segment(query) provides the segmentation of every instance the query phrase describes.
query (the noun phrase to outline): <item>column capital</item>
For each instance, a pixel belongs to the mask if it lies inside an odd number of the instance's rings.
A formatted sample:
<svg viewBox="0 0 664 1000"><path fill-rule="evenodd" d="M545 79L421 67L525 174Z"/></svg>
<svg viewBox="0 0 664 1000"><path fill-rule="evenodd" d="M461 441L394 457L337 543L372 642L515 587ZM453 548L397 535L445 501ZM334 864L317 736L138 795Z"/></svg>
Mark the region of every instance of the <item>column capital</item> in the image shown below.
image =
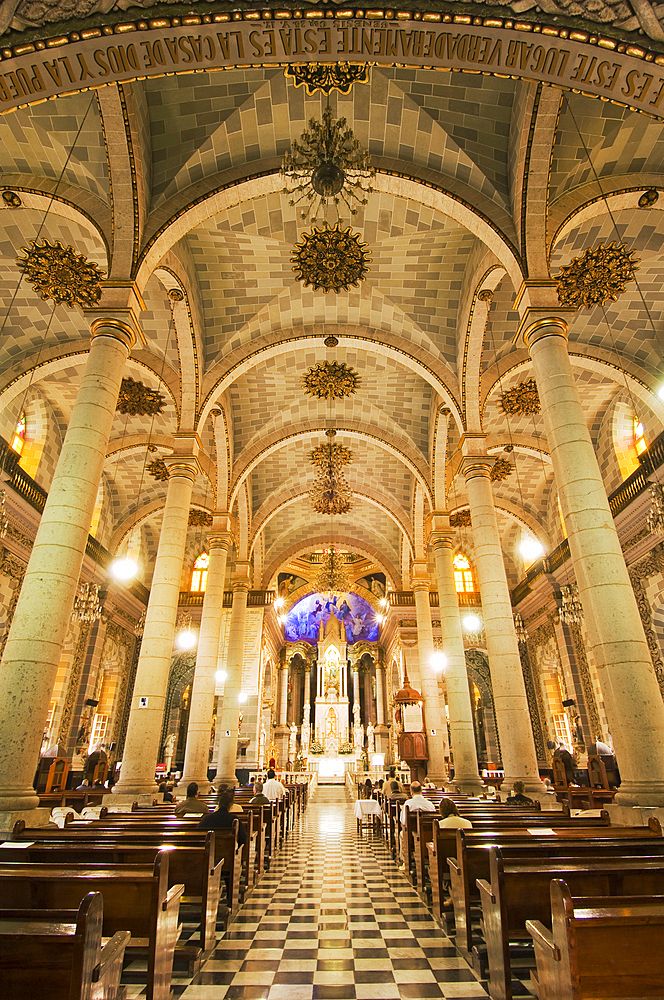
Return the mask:
<svg viewBox="0 0 664 1000"><path fill-rule="evenodd" d="M233 592L240 590L249 590L251 585L251 562L244 560L238 560L235 565L235 570L231 585Z"/></svg>
<svg viewBox="0 0 664 1000"><path fill-rule="evenodd" d="M546 337L557 336L567 340L568 336L568 320L574 314L574 310L557 307L555 311L529 308L525 310L513 341L514 344L522 337L529 353L536 342Z"/></svg>
<svg viewBox="0 0 664 1000"><path fill-rule="evenodd" d="M183 478L188 479L193 483L197 477L198 473L202 471L196 455L172 455L165 457L163 461L167 468L169 473L169 481L175 478Z"/></svg>
<svg viewBox="0 0 664 1000"><path fill-rule="evenodd" d="M212 512L213 519L212 530L215 534L222 533L230 535L232 538L232 516L230 512L226 511L220 511L216 510Z"/></svg>
<svg viewBox="0 0 664 1000"><path fill-rule="evenodd" d="M212 530L207 536L208 543L210 551L218 549L224 549L228 550L232 544L233 540L230 534L221 530L215 530L213 526Z"/></svg>
<svg viewBox="0 0 664 1000"><path fill-rule="evenodd" d="M411 588L414 593L418 591L424 591L428 592L430 588L430 584L428 572L428 567L426 561L414 561L411 567Z"/></svg>
<svg viewBox="0 0 664 1000"><path fill-rule="evenodd" d="M99 301L92 307L83 307L83 311L91 323L91 337L108 336L118 340L131 349L136 342L147 344L138 318L141 312L145 310L144 300L134 282L114 282L104 281L102 285L102 294Z"/></svg>
<svg viewBox="0 0 664 1000"><path fill-rule="evenodd" d="M496 456L484 454L473 454L463 456L459 467L466 480L480 477L489 479L491 471L496 460Z"/></svg>

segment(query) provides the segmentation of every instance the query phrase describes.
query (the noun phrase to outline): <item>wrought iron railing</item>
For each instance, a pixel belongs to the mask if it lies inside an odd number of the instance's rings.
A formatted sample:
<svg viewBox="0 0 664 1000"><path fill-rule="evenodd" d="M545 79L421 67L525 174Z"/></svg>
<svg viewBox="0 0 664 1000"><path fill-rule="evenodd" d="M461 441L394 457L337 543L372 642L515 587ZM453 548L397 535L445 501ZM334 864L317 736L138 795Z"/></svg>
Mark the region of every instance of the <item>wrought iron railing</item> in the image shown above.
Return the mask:
<svg viewBox="0 0 664 1000"><path fill-rule="evenodd" d="M247 607L268 607L274 602L275 596L274 591L249 591L247 598ZM187 591L181 591L179 597L179 606L184 607L194 607L203 605L204 593L194 593ZM233 601L233 592L230 590L224 591L223 602L223 608L231 608Z"/></svg>

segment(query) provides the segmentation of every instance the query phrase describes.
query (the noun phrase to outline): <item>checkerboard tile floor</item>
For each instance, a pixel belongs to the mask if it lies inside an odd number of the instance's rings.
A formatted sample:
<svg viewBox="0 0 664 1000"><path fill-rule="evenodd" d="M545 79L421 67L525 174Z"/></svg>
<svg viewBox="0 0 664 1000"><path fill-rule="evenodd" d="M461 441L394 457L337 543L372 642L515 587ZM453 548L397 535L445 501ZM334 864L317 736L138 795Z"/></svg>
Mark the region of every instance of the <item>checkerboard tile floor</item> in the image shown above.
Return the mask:
<svg viewBox="0 0 664 1000"><path fill-rule="evenodd" d="M285 844L194 981L174 974L172 996L186 1000L427 1000L431 998L482 998L489 994L457 952L451 939L444 935L405 877L398 871L380 835L364 832L358 837L351 803L342 787L320 787ZM146 995L138 966L130 974L129 998ZM514 982L514 996L530 996L523 983Z"/></svg>

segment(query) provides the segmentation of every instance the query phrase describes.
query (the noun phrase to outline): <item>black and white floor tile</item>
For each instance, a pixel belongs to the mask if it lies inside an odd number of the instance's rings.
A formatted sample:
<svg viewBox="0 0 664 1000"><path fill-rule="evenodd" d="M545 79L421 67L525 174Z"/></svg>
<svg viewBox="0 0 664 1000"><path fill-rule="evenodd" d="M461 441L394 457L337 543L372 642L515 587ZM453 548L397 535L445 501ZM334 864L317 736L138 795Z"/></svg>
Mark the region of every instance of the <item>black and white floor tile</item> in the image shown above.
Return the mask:
<svg viewBox="0 0 664 1000"><path fill-rule="evenodd" d="M431 998L483 998L489 993L456 951L453 941L440 930L430 913L392 859L380 835L367 832L358 835L351 802L343 787L321 787L259 884L247 900L194 981L176 972L173 979L173 997L185 1000L427 1000ZM129 999L146 995L140 967L133 968L126 979ZM514 996L530 995L524 984L514 982Z"/></svg>

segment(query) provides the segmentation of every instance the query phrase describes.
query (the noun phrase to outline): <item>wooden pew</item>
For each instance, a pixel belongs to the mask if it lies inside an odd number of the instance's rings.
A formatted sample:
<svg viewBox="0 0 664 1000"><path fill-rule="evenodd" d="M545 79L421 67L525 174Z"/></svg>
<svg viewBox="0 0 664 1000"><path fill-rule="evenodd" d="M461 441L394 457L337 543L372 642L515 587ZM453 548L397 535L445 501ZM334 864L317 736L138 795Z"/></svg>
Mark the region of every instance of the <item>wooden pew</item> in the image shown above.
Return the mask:
<svg viewBox="0 0 664 1000"><path fill-rule="evenodd" d="M614 850L625 851L629 840L631 848L639 840L662 840L661 827L657 820L650 819L647 827L613 827L594 825L568 825L560 828L552 827L554 834L540 833L534 826L530 834L528 830L510 827L491 831L456 830L457 843L456 858L449 857L450 892L453 903L457 947L468 962L472 962L473 934L473 907L479 910L479 891L476 886L476 879L490 877L490 849L497 845L505 853L513 847L512 856L534 852L545 858L550 853L561 855L560 847L583 851L585 844L596 845L601 842L603 848L610 850L612 841Z"/></svg>
<svg viewBox="0 0 664 1000"><path fill-rule="evenodd" d="M205 955L216 945L216 924L221 892L221 875L224 861L215 862L215 831L198 831L201 844L180 844L169 851L169 886L184 884L184 892L180 900L181 906L193 909L200 925L200 951ZM39 863L67 867L73 864L86 864L90 866L109 867L116 864L127 865L153 865L163 845L133 845L129 836L111 842L91 835L89 839L69 839L65 830L50 839L38 842L26 847L12 846L10 841L0 851L0 862ZM192 954L189 958L190 963L200 962L202 956Z"/></svg>
<svg viewBox="0 0 664 1000"><path fill-rule="evenodd" d="M438 829L439 813L431 813L420 811L413 814L416 819L415 829L413 833L413 851L415 866L415 889L426 904L427 900L425 892L425 879L427 871L427 843L432 841L434 826Z"/></svg>
<svg viewBox="0 0 664 1000"><path fill-rule="evenodd" d="M553 880L550 885L551 931L538 920L527 919L526 927L533 939L537 968L532 977L531 984L540 1000L594 1000L608 998L661 998L664 994L664 899L573 899L569 888L563 880Z"/></svg>
<svg viewBox="0 0 664 1000"><path fill-rule="evenodd" d="M124 1000L127 991L120 986L124 954L130 938L129 931L119 931L102 947L103 905L101 893L89 893L81 900L78 910L0 909L0 978L3 996L16 1000L31 1000L40 995L51 1000Z"/></svg>
<svg viewBox="0 0 664 1000"><path fill-rule="evenodd" d="M168 852L159 852L153 866L118 865L111 868L90 868L85 865L55 866L38 864L0 863L0 909L70 909L78 906L83 895L89 892L101 892L103 897L103 936L112 937L118 930L130 932L132 937L129 949L147 951L148 971L148 1000L169 1000L175 946L179 931L179 908L184 886L178 885L168 888Z"/></svg>
<svg viewBox="0 0 664 1000"><path fill-rule="evenodd" d="M524 951L523 945L531 941L526 927L526 919L538 919L548 925L550 921L550 885L552 879L562 878L575 896L639 896L662 895L664 891L664 858L588 856L583 858L538 859L534 858L505 860L495 847L491 852L490 882L484 879L477 879L482 904L484 936L486 944L489 972L488 990L493 1000L512 1000L511 969L514 952L529 964L533 965L529 947Z"/></svg>

